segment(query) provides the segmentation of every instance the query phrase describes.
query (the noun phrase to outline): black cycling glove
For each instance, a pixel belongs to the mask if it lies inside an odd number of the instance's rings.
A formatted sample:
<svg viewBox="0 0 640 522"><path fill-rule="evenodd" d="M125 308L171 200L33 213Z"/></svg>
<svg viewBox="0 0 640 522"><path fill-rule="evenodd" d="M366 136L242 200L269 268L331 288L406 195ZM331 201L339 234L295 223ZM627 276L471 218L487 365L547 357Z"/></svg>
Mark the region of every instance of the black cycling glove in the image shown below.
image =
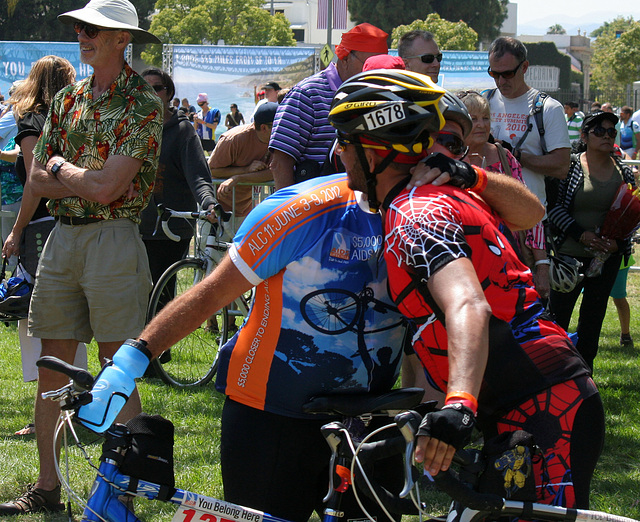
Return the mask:
<svg viewBox="0 0 640 522"><path fill-rule="evenodd" d="M437 439L458 449L460 449L470 442L473 429L475 425L475 417L473 411L469 408L460 403L454 403L446 405L439 411L429 413L423 420L417 432L417 436L426 436Z"/></svg>
<svg viewBox="0 0 640 522"><path fill-rule="evenodd" d="M477 183L478 177L476 171L468 164L464 162L450 158L441 153L433 153L423 160L428 167L441 169L439 171L449 173L451 178L449 184L453 185L460 188L465 189L472 187Z"/></svg>

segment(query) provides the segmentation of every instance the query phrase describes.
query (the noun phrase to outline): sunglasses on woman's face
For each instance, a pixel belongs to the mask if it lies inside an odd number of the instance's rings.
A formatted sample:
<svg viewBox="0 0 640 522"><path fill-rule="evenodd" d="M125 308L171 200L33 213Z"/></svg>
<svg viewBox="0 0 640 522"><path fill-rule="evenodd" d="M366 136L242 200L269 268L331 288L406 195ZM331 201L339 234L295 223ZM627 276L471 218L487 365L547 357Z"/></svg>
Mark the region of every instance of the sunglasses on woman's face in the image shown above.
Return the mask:
<svg viewBox="0 0 640 522"><path fill-rule="evenodd" d="M607 133L610 138L615 139L617 135L617 131L614 127L606 128L599 126L595 126L590 132L594 134L597 138L603 138Z"/></svg>
<svg viewBox="0 0 640 522"><path fill-rule="evenodd" d="M434 62L435 59L438 63L442 62L443 57L442 53L438 53L437 55L429 53L426 54L406 57L406 59L416 58L420 58L421 61L426 64L430 64Z"/></svg>
<svg viewBox="0 0 640 522"><path fill-rule="evenodd" d="M162 91L167 89L167 87L162 85L153 85L151 86L156 93L158 93Z"/></svg>
<svg viewBox="0 0 640 522"><path fill-rule="evenodd" d="M444 147L455 156L461 156L466 155L467 148L463 140L458 136L454 134L444 131L440 131L440 132L434 141Z"/></svg>
<svg viewBox="0 0 640 522"><path fill-rule="evenodd" d="M119 29L108 28L104 28L98 27L94 25L81 22L74 22L74 29L77 34L79 34L84 30L86 36L91 39L95 39L101 31L118 31Z"/></svg>

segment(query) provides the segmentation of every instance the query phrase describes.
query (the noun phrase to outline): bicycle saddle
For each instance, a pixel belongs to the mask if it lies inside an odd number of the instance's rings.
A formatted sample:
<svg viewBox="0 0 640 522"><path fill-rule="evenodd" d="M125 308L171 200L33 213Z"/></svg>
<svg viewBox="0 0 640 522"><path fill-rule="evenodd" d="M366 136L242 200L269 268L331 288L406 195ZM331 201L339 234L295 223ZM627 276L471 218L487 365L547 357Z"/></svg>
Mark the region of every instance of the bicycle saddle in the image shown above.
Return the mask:
<svg viewBox="0 0 640 522"><path fill-rule="evenodd" d="M303 405L303 411L307 413L337 415L337 414L349 417L356 417L360 415L411 409L419 405L424 393L424 389L415 387L392 390L383 394L373 393L343 394L327 395L313 397L310 401Z"/></svg>

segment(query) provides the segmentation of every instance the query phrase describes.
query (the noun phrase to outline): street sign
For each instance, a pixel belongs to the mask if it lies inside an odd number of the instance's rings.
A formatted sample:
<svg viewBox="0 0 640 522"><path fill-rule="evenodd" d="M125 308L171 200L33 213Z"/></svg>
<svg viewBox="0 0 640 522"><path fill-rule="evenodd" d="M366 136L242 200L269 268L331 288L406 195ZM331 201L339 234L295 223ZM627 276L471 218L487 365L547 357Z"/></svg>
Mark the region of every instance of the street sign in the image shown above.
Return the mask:
<svg viewBox="0 0 640 522"><path fill-rule="evenodd" d="M324 67L327 67L332 60L334 56L334 54L331 48L328 44L324 44L326 45L321 49L320 56L320 60Z"/></svg>

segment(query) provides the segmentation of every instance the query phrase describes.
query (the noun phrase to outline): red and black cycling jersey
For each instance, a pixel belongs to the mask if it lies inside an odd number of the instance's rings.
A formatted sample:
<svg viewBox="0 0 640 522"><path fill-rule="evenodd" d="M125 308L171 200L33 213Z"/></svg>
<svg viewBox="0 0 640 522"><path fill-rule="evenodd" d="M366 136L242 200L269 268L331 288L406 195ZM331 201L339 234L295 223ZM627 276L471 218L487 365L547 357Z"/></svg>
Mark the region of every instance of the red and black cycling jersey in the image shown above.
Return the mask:
<svg viewBox="0 0 640 522"><path fill-rule="evenodd" d="M492 312L489 328L489 358L479 398L479 412L495 414L550 386L588 373L588 369L576 351L564 330L548 319L533 282L531 271L521 263L502 231L507 226L478 196L455 187L426 185L409 191L398 188L389 195L385 203L385 258L388 267L391 295L402 313L414 321L417 331L413 340L413 346L435 387L446 392L448 377L448 341L443 314L429 293L427 282L434 273L447 264L461 258L468 258L472 263Z"/></svg>

